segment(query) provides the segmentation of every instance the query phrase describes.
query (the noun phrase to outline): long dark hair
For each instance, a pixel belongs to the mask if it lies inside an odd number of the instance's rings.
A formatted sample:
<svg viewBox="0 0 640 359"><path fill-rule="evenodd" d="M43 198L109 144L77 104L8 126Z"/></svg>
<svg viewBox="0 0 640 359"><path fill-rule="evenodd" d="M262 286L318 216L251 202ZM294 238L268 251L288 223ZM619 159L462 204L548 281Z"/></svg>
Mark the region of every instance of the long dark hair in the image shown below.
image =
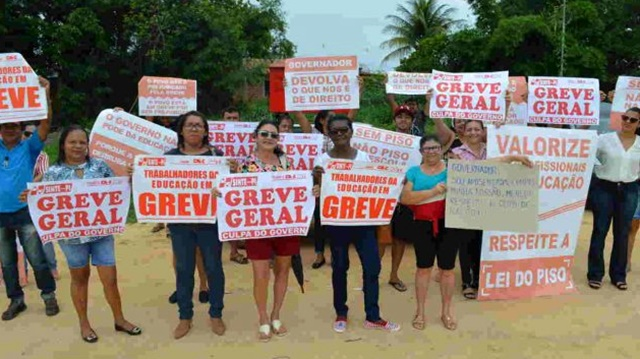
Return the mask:
<svg viewBox="0 0 640 359"><path fill-rule="evenodd" d="M277 132L279 133L278 126L278 122L275 121L270 119L263 119L263 120L259 122L254 131L254 137L256 137L256 139L261 128L267 125L271 125L275 127ZM279 145L275 147L274 152L278 157L284 155L284 152Z"/></svg>
<svg viewBox="0 0 640 359"><path fill-rule="evenodd" d="M89 134L84 128L79 125L74 124L65 128L62 132L59 139L59 143L58 156L55 162L56 164L61 165L66 162L66 153L64 147L67 138L71 132L76 131L81 131L85 134L88 144L89 140ZM90 159L89 152L88 150L85 158L88 163Z"/></svg>
<svg viewBox="0 0 640 359"><path fill-rule="evenodd" d="M184 148L184 138L182 134L186 121L189 116L194 116L198 117L202 120L203 126L204 124L205 133L202 140L202 147L209 147L209 128L208 123L204 115L197 111L190 111L186 113L179 116L177 120L176 130L178 137L178 148Z"/></svg>
<svg viewBox="0 0 640 359"><path fill-rule="evenodd" d="M639 114L640 116L640 108L636 107L632 107L628 109L624 112L635 112ZM639 136L640 136L640 127L638 127L635 132L636 135Z"/></svg>
<svg viewBox="0 0 640 359"><path fill-rule="evenodd" d="M322 110L317 113L314 120L314 128L319 132L323 134L325 133L325 132L322 126L321 120L324 119L329 119L330 115L329 117L330 112L327 110ZM327 130L328 128L328 121L327 123Z"/></svg>

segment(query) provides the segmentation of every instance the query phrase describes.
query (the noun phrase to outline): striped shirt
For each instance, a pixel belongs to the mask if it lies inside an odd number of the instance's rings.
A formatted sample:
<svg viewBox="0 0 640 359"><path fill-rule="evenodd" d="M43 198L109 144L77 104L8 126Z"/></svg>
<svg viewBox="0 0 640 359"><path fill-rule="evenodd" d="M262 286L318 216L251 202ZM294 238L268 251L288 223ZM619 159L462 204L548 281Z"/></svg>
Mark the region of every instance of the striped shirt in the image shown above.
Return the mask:
<svg viewBox="0 0 640 359"><path fill-rule="evenodd" d="M36 160L36 164L34 168L34 172L33 174L34 178L38 177L42 175L48 170L49 166L49 158L47 154L45 152L41 152L37 159Z"/></svg>

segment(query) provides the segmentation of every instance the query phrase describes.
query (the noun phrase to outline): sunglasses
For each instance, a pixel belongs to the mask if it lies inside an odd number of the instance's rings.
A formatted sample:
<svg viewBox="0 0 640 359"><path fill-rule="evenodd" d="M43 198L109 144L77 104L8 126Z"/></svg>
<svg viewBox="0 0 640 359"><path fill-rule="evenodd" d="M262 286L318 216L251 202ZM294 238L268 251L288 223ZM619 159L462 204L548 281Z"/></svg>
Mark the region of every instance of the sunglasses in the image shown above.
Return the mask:
<svg viewBox="0 0 640 359"><path fill-rule="evenodd" d="M441 148L441 146L428 146L430 147L425 147L421 148L420 152L424 153L431 152L435 152L440 150Z"/></svg>
<svg viewBox="0 0 640 359"><path fill-rule="evenodd" d="M622 115L621 117L622 121L632 123L637 123L640 119L638 118L631 117L626 115Z"/></svg>
<svg viewBox="0 0 640 359"><path fill-rule="evenodd" d="M329 135L333 135L346 134L349 132L349 128L340 128L336 129L333 129L329 130Z"/></svg>
<svg viewBox="0 0 640 359"><path fill-rule="evenodd" d="M277 140L280 137L278 133L271 132L267 131L259 131L258 134L260 137L265 138L269 138Z"/></svg>

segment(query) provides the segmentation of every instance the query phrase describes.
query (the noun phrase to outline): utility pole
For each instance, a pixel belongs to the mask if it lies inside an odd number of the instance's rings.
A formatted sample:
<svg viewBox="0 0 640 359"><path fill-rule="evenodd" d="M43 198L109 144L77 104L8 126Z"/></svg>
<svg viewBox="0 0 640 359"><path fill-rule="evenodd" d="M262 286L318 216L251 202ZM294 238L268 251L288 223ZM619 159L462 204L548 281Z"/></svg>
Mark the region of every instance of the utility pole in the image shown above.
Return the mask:
<svg viewBox="0 0 640 359"><path fill-rule="evenodd" d="M562 77L564 73L565 59L564 55L565 51L565 45L566 23L566 0L563 0L562 9L562 21L561 38L561 42L560 65L560 72L559 76Z"/></svg>

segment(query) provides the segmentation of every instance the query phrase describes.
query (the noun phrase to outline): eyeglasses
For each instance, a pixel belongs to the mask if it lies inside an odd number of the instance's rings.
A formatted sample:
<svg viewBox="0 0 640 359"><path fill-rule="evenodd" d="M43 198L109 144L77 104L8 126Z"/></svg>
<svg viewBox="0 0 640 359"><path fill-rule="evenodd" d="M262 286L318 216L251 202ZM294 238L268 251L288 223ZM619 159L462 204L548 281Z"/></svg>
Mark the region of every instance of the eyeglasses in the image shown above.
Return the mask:
<svg viewBox="0 0 640 359"><path fill-rule="evenodd" d="M640 119L638 118L631 117L626 115L622 115L621 117L622 121L632 123L637 123Z"/></svg>
<svg viewBox="0 0 640 359"><path fill-rule="evenodd" d="M279 134L277 133L266 131L260 131L259 130L258 135L263 138L279 139Z"/></svg>
<svg viewBox="0 0 640 359"><path fill-rule="evenodd" d="M421 148L420 152L424 153L431 152L436 152L440 150L441 148L441 146L428 146L430 147L425 147Z"/></svg>
<svg viewBox="0 0 640 359"><path fill-rule="evenodd" d="M189 125L185 124L184 127L186 129L194 131L200 131L204 129L204 126L200 125L202 124L197 124Z"/></svg>
<svg viewBox="0 0 640 359"><path fill-rule="evenodd" d="M339 128L335 129L332 129L328 131L329 135L333 136L335 135L342 134L346 134L349 132L349 128Z"/></svg>

